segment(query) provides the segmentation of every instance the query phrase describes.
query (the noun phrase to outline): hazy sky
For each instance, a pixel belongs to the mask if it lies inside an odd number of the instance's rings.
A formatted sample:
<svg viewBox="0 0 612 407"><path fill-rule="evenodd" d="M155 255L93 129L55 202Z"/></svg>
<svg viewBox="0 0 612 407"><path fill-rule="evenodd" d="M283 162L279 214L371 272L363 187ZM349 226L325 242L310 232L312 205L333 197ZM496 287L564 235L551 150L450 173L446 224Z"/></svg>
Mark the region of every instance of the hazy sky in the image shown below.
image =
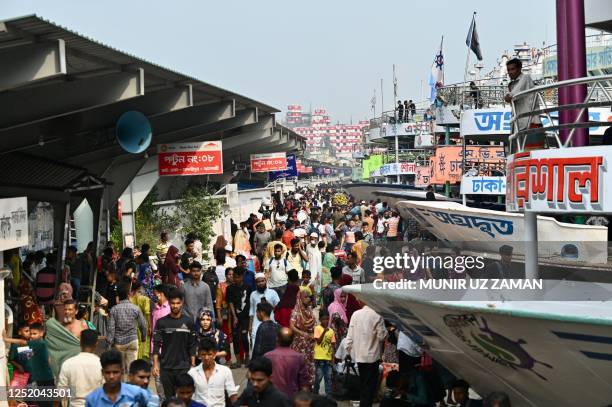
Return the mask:
<svg viewBox="0 0 612 407"><path fill-rule="evenodd" d="M420 81L426 85L431 64L444 34L445 78L447 84L463 80L467 48L465 42L473 10L477 12L477 27L487 72L505 50L511 50L513 45L525 41L534 46L555 43L555 9L553 0L426 0L422 1L358 0L259 1L247 0L222 1L190 0L161 1L151 0L106 0L102 1L66 0L0 0L0 20L33 13L101 42L209 83L244 95L284 110L288 104L299 103L306 107L326 106L334 121L356 120L370 117L370 100L376 87L378 112L380 108L380 78L384 80L385 109L392 108L392 64L396 65L400 99L420 99Z"/></svg>

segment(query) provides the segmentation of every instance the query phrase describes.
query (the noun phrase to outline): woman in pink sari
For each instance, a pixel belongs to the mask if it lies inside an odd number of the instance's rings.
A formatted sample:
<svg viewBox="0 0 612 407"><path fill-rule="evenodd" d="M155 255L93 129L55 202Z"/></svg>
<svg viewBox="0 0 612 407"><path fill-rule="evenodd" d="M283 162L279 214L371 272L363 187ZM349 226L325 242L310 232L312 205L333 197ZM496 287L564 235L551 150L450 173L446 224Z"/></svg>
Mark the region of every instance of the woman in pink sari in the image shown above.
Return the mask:
<svg viewBox="0 0 612 407"><path fill-rule="evenodd" d="M328 306L328 310L330 317L330 327L334 330L336 337L336 344L339 344L346 335L349 321L347 315L347 293L342 292L342 288L337 288L334 292L334 301Z"/></svg>

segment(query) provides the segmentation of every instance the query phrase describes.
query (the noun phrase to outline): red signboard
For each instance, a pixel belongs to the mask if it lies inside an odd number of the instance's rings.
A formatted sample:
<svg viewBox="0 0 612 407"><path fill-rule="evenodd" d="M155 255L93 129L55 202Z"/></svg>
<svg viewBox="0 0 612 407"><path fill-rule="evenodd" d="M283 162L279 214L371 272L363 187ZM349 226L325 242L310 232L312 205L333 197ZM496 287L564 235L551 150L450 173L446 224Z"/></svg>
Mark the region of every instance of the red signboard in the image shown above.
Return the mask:
<svg viewBox="0 0 612 407"><path fill-rule="evenodd" d="M203 175L214 174L223 174L222 141L207 141L202 142L164 144L158 145L158 160L159 176L165 176Z"/></svg>
<svg viewBox="0 0 612 407"><path fill-rule="evenodd" d="M287 169L287 162L286 153L283 152L279 153L250 154L251 170L252 173L258 172L283 171Z"/></svg>

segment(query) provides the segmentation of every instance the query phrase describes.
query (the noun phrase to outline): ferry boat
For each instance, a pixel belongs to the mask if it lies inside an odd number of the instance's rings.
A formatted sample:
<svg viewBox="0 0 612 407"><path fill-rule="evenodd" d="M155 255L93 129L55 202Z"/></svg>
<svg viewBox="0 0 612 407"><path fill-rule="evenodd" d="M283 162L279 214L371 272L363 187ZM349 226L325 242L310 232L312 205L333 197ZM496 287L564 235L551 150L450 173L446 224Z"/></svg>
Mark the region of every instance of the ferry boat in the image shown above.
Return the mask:
<svg viewBox="0 0 612 407"><path fill-rule="evenodd" d="M612 104L611 91L612 75L547 82L517 97L537 97L547 103L526 115L545 116L546 134L552 148L526 152L520 145L532 130L518 128L510 134L511 111L508 106L478 106L458 112L447 111L435 117L449 117L462 132L462 167L459 179L464 197L476 195L470 177L503 182L504 191L494 190L497 195L506 197L506 208L512 212L475 209L451 200L437 202L399 199L395 204L404 218L410 216L448 245L459 242L473 244L468 250L494 255L500 246L514 239L523 241L524 245L517 253L518 261L524 262L527 278L541 280L545 290L527 293L504 290L467 290L446 297L432 296L431 291L414 289L377 289L371 284L345 288L421 343L433 357L457 376L468 381L479 394L485 395L493 391L503 391L509 394L513 406L600 406L612 404L612 273L612 267L608 255L607 227L563 223L547 215L608 216L612 211L611 175L607 167L612 160L612 146L571 147L563 132L572 140L581 129L590 128L590 142L599 145ZM485 163L470 165L465 146L470 139L490 144L502 140L506 156L501 174L497 164ZM560 276L547 277L541 272L549 266L558 269L575 267L585 271L584 281L577 281ZM570 103L558 99L559 89L578 85L587 87L584 99ZM558 112L574 109L580 111L589 108L589 124L577 120L558 124ZM534 170L540 176L551 176L551 182L527 183ZM538 239L550 242L550 252L540 250ZM400 192L375 188L382 194L391 194L399 198ZM552 176L561 172L566 176L555 181ZM466 93L455 89L451 90L457 96ZM612 16L609 10L601 15ZM438 155L438 147L431 155ZM430 176L435 176L433 167Z"/></svg>

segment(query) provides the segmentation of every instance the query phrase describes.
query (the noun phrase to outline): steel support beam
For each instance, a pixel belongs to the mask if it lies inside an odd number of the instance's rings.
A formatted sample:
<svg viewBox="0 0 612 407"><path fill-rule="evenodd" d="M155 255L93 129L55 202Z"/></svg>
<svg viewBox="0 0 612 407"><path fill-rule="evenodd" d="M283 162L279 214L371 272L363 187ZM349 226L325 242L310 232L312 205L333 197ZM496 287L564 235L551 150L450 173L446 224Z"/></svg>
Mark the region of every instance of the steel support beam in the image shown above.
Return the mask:
<svg viewBox="0 0 612 407"><path fill-rule="evenodd" d="M144 72L141 68L133 72L124 72L57 84L38 86L10 92L0 93L0 104L4 110L0 118L0 130L5 130L38 122L90 109L135 97L144 95Z"/></svg>
<svg viewBox="0 0 612 407"><path fill-rule="evenodd" d="M168 112L164 114L160 113L150 118L153 135L153 139L151 147L146 152L151 155L156 153L158 144L181 141L178 137L180 136L181 126L196 128L201 127L193 124L198 123L213 123L230 116L233 110L233 102L223 102L206 105L188 107ZM88 167L93 162L108 159L108 157L118 157L131 155L123 150L115 141L111 144L108 143L104 146L93 150L84 145L80 154L72 154L65 159L71 163ZM115 133L109 129L111 134Z"/></svg>
<svg viewBox="0 0 612 407"><path fill-rule="evenodd" d="M49 79L61 75L66 74L66 61L65 44L63 40L59 39L54 41L12 47L0 50L0 91L11 89L40 80Z"/></svg>

